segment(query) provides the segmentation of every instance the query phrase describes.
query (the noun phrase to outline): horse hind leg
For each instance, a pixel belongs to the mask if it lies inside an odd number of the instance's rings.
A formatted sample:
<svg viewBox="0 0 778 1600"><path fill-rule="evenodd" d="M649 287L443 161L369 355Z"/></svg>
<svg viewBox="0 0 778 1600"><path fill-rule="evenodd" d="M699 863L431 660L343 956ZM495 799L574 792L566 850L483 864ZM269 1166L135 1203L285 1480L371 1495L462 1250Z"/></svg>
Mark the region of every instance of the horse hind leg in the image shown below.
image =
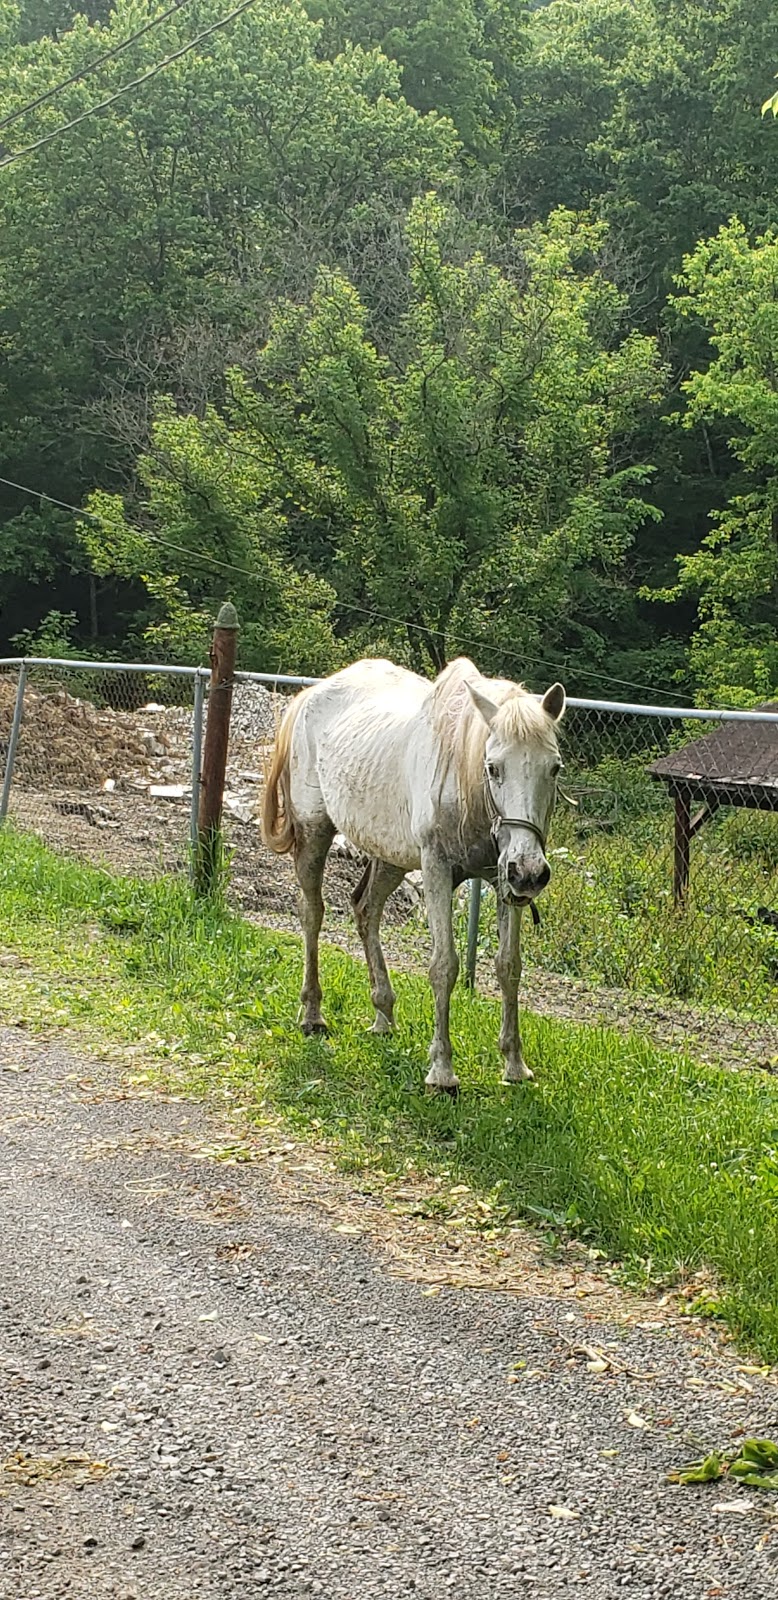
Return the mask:
<svg viewBox="0 0 778 1600"><path fill-rule="evenodd" d="M380 924L386 901L405 876L403 870L375 858L369 863L352 896L352 905L358 930L364 949L370 978L371 996L376 1015L370 1031L377 1034L392 1032L393 1026L395 997L391 984L380 940Z"/></svg>
<svg viewBox="0 0 778 1600"><path fill-rule="evenodd" d="M322 989L320 984L318 950L319 936L324 914L322 883L325 864L335 831L328 818L312 831L308 828L295 846L295 870L301 892L299 906L305 949L304 979L301 994L302 1016L302 1032L307 1036L327 1033L327 1028L321 1010Z"/></svg>

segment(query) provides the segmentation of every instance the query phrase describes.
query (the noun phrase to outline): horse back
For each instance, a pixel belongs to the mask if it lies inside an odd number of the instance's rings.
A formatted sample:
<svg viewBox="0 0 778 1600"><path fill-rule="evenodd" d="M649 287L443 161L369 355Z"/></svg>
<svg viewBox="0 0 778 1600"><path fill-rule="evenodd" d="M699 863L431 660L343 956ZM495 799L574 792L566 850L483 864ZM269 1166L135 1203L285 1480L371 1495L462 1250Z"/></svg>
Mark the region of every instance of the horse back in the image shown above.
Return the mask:
<svg viewBox="0 0 778 1600"><path fill-rule="evenodd" d="M296 810L306 807L316 810L365 853L410 869L419 861L418 819L430 792L434 776L435 752L429 712L432 684L388 661L365 660L343 670L309 690L293 734L292 775Z"/></svg>

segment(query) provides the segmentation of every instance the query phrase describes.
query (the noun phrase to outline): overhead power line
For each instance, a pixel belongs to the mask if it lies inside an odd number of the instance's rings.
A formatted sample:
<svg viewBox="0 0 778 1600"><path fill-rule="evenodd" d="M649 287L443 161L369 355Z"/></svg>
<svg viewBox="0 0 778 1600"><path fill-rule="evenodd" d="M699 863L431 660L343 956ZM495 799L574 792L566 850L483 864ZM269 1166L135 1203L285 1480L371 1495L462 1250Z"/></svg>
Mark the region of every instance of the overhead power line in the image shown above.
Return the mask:
<svg viewBox="0 0 778 1600"><path fill-rule="evenodd" d="M194 38L104 100L87 109L78 116L54 129L37 140L5 156L0 162L0 169L10 166L23 157L43 147L80 124L90 117L104 111L132 90L137 88L154 77L218 30L226 26L254 4L256 0L243 0L242 4L204 30Z"/></svg>
<svg viewBox="0 0 778 1600"><path fill-rule="evenodd" d="M144 26L95 58L70 76L45 91L32 100L8 113L0 119L0 130L46 103L75 83L81 81L106 62L117 57L139 39L191 2L191 0L176 0L175 4L148 21Z"/></svg>

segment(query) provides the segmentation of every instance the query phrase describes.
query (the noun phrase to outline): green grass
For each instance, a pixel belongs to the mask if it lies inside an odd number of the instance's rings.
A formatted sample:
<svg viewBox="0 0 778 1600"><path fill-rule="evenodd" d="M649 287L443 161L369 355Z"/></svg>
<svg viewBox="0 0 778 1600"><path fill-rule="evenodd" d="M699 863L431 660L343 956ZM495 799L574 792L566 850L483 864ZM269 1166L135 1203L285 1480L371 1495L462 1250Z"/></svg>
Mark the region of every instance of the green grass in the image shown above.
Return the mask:
<svg viewBox="0 0 778 1600"><path fill-rule="evenodd" d="M138 1046L143 1057L193 1090L223 1094L258 1120L272 1110L303 1131L330 1138L348 1166L394 1174L411 1167L466 1183L510 1214L548 1215L633 1270L654 1278L708 1266L721 1286L721 1309L735 1331L771 1361L778 1361L778 1084L765 1075L719 1072L616 1033L526 1018L524 1044L538 1081L517 1091L500 1086L495 1003L460 991L455 999L453 1033L463 1092L459 1102L425 1097L422 1087L431 1022L430 995L422 978L399 976L398 1033L389 1041L366 1035L369 1005L364 969L344 955L325 949L323 970L330 1039L304 1042L295 1028L301 959L298 941L251 926L217 905L197 904L180 883L135 883L56 857L35 840L0 834L0 921L5 945L29 960L29 977L3 967L0 1006L31 1023L75 1027L88 1039Z"/></svg>

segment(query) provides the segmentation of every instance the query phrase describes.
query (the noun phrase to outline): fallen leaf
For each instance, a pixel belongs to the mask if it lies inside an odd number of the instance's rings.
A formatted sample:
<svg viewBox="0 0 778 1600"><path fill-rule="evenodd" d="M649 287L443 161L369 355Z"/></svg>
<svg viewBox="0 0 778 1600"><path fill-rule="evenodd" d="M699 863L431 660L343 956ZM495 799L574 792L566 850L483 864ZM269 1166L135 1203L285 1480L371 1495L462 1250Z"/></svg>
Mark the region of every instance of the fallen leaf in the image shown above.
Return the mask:
<svg viewBox="0 0 778 1600"><path fill-rule="evenodd" d="M730 1514L746 1514L753 1509L753 1502L749 1500L740 1500L729 1502L719 1502L715 1504L713 1508L717 1513Z"/></svg>
<svg viewBox="0 0 778 1600"><path fill-rule="evenodd" d="M647 1429L650 1425L646 1419L635 1411L631 1411L627 1414L626 1421L629 1426L636 1429Z"/></svg>
<svg viewBox="0 0 778 1600"><path fill-rule="evenodd" d="M565 1506L555 1504L551 1504L548 1508L550 1516L560 1520L575 1520L580 1518L580 1513Z"/></svg>
<svg viewBox="0 0 778 1600"><path fill-rule="evenodd" d="M669 1481L685 1485L700 1484L720 1480L726 1471L726 1462L718 1452L712 1452L707 1457L669 1475Z"/></svg>

